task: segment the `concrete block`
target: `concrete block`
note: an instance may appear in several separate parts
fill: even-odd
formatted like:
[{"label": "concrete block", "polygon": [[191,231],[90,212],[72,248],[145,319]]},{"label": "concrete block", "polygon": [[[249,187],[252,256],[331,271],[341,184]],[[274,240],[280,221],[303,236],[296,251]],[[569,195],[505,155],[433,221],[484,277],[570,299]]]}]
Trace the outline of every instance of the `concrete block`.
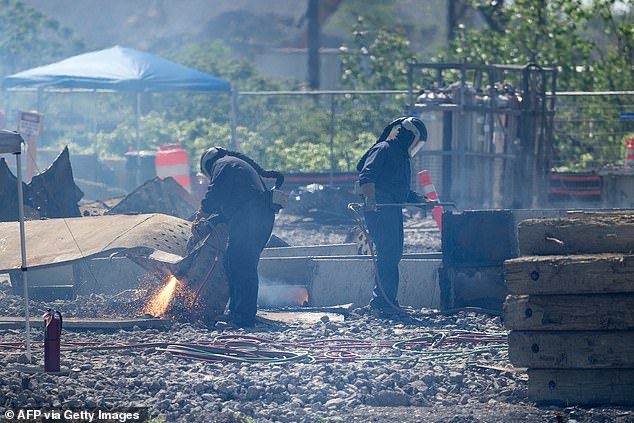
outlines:
[{"label": "concrete block", "polygon": [[371,298],[373,283],[373,267],[370,259],[317,259],[313,260],[314,267],[308,287],[309,302],[310,306],[330,306],[351,303],[360,306],[368,304]]},{"label": "concrete block", "polygon": [[128,289],[136,289],[142,281],[151,276],[147,271],[126,257],[115,257],[111,258],[95,258],[80,260],[74,264],[75,276],[75,290],[77,294],[84,295],[94,293],[117,294]]},{"label": "concrete block", "polygon": [[[358,306],[367,305],[371,299],[374,282],[374,270],[371,259],[346,259],[342,260],[334,259],[316,259],[311,282],[308,288],[310,306],[329,306],[348,303],[353,303]],[[400,304],[420,308],[425,307],[437,309],[440,305],[440,289],[438,283],[438,270],[442,262],[441,260],[405,259],[400,262],[399,268],[400,278],[398,297]]]},{"label": "concrete block", "polygon": [[[63,264],[61,265],[53,266],[46,268],[29,268],[27,277],[28,279],[29,287],[33,287],[59,285],[72,285],[74,279],[73,268],[73,264]],[[11,281],[17,293],[22,293],[22,271],[10,271]]]},{"label": "concrete block", "polygon": [[345,243],[343,244],[321,245],[295,246],[283,247],[264,248],[261,257],[302,257],[329,256],[356,255],[358,252],[358,245],[355,243]]},{"label": "concrete block", "polygon": [[[327,258],[287,257],[267,257],[260,259],[259,270],[260,284],[273,285],[286,285],[305,286],[308,290],[309,306],[331,306],[352,303],[358,306],[367,305],[371,299],[374,280],[374,270],[371,258],[362,256],[344,258],[338,257]],[[403,305],[436,308],[440,307],[440,289],[438,283],[438,270],[442,262],[441,259],[413,259],[401,259],[400,267],[399,302]]]},{"label": "concrete block", "polygon": [[399,268],[400,280],[398,296],[400,304],[419,308],[440,308],[439,269],[442,263],[441,259],[407,259],[401,260]]},{"label": "concrete block", "polygon": [[[104,258],[92,257],[73,262],[39,268],[28,269],[28,279],[30,289],[41,291],[47,287],[66,287],[73,286],[73,294],[84,295],[95,293],[116,294],[125,290],[137,288],[142,281],[151,276],[142,268],[127,258],[123,257]],[[23,289],[21,271],[10,271],[11,281],[15,293],[22,295]]]},{"label": "concrete block", "polygon": [[313,270],[313,260],[306,257],[262,257],[259,262],[258,269],[260,284],[277,285],[296,285],[306,287],[310,284]]}]

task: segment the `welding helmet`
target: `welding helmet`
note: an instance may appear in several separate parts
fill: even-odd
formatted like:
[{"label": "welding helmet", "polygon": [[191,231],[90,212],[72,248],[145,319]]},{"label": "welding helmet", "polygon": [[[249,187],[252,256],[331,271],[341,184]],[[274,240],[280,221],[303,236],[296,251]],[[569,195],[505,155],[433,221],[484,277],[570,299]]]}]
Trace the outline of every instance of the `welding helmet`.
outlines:
[{"label": "welding helmet", "polygon": [[427,131],[426,127],[423,122],[419,119],[414,117],[409,117],[401,121],[401,127],[406,130],[412,133],[414,137],[410,144],[408,148],[408,153],[410,157],[414,157],[418,151],[422,148],[424,144],[427,140]]},{"label": "welding helmet", "polygon": [[220,147],[212,147],[207,150],[202,154],[200,162],[200,169],[202,173],[211,179],[210,171],[211,169],[211,164],[216,160],[226,155],[226,150]]}]

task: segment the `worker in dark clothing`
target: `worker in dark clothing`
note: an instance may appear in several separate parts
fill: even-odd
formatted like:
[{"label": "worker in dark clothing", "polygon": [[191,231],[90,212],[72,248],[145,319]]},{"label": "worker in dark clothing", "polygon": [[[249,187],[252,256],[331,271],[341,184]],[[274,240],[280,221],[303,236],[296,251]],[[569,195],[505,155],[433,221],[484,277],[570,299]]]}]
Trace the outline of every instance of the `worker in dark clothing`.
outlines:
[{"label": "worker in dark clothing", "polygon": [[254,327],[257,308],[258,282],[257,268],[260,256],[271,234],[275,216],[274,206],[271,202],[271,194],[261,177],[277,178],[279,187],[284,177],[278,172],[264,170],[250,158],[242,154],[215,147],[206,151],[201,158],[201,171],[211,179],[209,186],[191,230],[196,234],[206,221],[214,224],[224,222],[228,224],[228,239],[224,259],[224,264],[228,279],[230,299],[229,306],[231,323],[240,327]]},{"label": "worker in dark clothing", "polygon": [[412,191],[410,187],[411,170],[410,165],[410,158],[414,156],[427,140],[427,131],[425,125],[418,118],[399,118],[387,126],[377,141],[360,160],[357,166],[361,190],[365,199],[365,218],[370,236],[375,245],[376,251],[377,275],[375,275],[375,285],[370,307],[380,313],[393,314],[401,311],[397,298],[399,282],[399,272],[398,267],[403,251],[404,234],[402,209],[398,206],[381,206],[381,204],[420,203],[427,201],[425,196]]}]

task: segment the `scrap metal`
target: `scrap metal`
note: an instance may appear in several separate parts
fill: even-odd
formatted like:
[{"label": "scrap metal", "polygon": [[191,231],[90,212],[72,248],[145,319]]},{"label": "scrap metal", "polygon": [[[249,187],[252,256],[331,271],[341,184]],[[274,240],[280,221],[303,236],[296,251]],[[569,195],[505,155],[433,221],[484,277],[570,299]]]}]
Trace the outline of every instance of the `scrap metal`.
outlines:
[{"label": "scrap metal", "polygon": [[[190,222],[171,216],[156,214],[145,214],[143,215],[126,215],[100,216],[60,219],[34,220],[25,222],[26,241],[29,246],[27,261],[29,268],[50,266],[84,259],[93,256],[108,256],[114,253],[135,247],[143,246],[173,254],[184,256],[186,252],[186,246],[190,233]],[[0,222],[0,273],[20,269],[21,258],[19,249],[7,247],[19,245],[19,233],[18,222]]]}]

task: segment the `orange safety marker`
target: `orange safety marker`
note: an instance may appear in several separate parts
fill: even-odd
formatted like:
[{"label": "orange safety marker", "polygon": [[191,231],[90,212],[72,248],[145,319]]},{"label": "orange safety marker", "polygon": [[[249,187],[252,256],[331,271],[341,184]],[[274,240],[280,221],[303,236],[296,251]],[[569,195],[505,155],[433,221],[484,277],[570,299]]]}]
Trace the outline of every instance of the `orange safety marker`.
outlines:
[{"label": "orange safety marker", "polygon": [[633,167],[634,165],[634,138],[628,137],[626,140],[626,158],[625,162],[624,167],[629,168]]},{"label": "orange safety marker", "polygon": [[[423,188],[423,192],[429,200],[435,201],[439,201],[439,198],[435,188],[431,180],[430,174],[428,170],[422,170],[417,174]],[[432,208],[432,215],[437,224],[439,230],[442,234],[442,220],[443,206],[436,206]]]},{"label": "orange safety marker", "polygon": [[189,158],[188,153],[184,150],[180,144],[168,144],[160,146],[160,150],[156,154],[155,164],[157,176],[163,179],[170,176],[174,178],[178,183],[186,189],[191,192],[191,184],[189,162]]}]

